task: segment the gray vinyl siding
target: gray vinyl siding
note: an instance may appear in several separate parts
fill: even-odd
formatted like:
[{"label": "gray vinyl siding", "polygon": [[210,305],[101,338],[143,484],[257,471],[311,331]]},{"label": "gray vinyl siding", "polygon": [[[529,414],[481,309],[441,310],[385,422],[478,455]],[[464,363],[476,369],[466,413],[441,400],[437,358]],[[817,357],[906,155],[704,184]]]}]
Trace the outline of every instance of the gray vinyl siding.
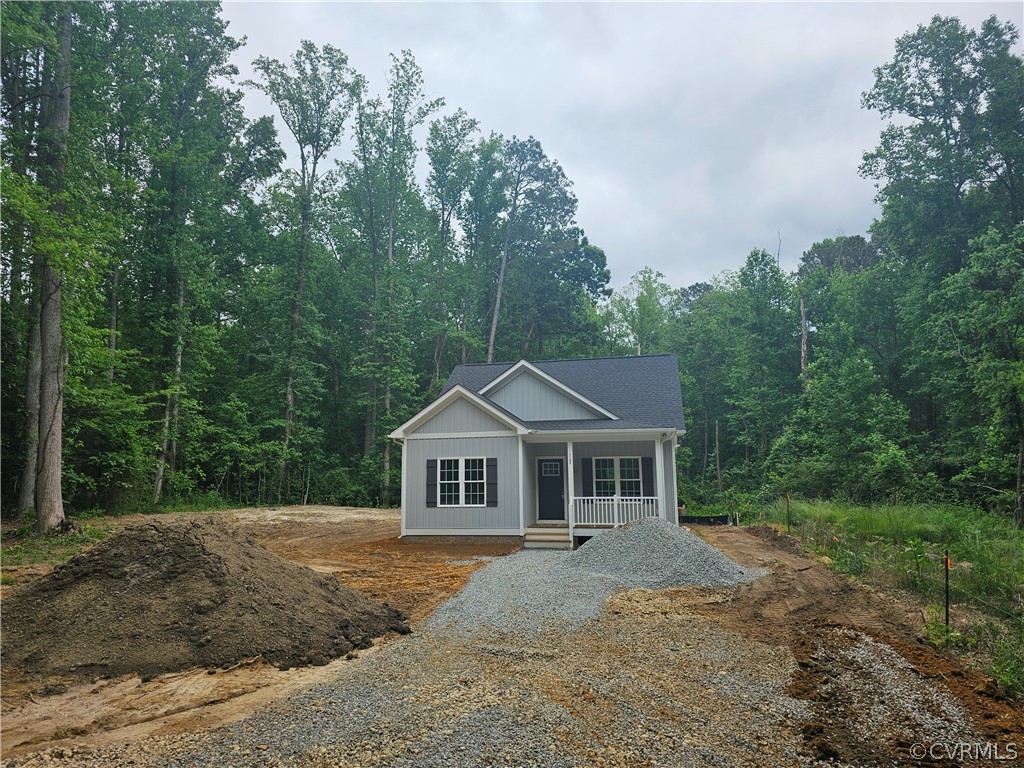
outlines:
[{"label": "gray vinyl siding", "polygon": [[[448,438],[409,440],[404,445],[406,468],[406,492],[405,529],[414,534],[416,529],[477,529],[484,535],[489,530],[519,529],[519,441],[516,436],[486,438]],[[447,507],[427,508],[425,497],[427,459],[496,457],[498,503],[496,507]]]},{"label": "gray vinyl siding", "polygon": [[509,428],[471,403],[463,399],[457,399],[416,430],[414,434],[452,434],[482,432],[510,432]]},{"label": "gray vinyl siding", "polygon": [[490,393],[487,397],[521,419],[526,421],[541,420],[593,419],[599,415],[559,392],[529,373],[523,373],[494,392]]}]

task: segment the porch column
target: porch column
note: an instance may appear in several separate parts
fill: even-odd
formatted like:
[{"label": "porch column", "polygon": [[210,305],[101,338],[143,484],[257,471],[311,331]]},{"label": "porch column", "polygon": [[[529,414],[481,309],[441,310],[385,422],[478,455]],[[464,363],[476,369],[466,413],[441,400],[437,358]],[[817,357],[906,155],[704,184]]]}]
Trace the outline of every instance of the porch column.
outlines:
[{"label": "porch column", "polygon": [[568,475],[567,482],[567,512],[566,512],[570,538],[572,538],[575,523],[574,512],[574,454],[573,449],[574,445],[572,441],[567,441],[567,467],[566,471]]},{"label": "porch column", "polygon": [[659,438],[655,438],[654,442],[655,456],[655,463],[657,479],[657,491],[658,499],[657,506],[658,516],[663,519],[668,520],[667,509],[665,509],[665,477],[663,443]]},{"label": "porch column", "polygon": [[527,491],[525,484],[525,445],[521,435],[518,440],[519,456],[518,468],[519,526],[519,536],[525,535],[525,495]]}]

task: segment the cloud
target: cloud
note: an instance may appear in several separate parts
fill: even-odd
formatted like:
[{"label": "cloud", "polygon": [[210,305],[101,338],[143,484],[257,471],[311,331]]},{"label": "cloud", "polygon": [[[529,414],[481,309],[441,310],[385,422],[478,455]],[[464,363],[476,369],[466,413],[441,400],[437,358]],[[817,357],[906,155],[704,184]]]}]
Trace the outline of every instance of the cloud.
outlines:
[{"label": "cloud", "polygon": [[[244,75],[257,54],[287,59],[303,38],[340,47],[377,92],[384,91],[390,53],[409,48],[423,68],[428,95],[445,98],[448,112],[463,107],[487,132],[536,137],[572,178],[579,203],[578,219],[593,243],[605,249],[616,287],[645,265],[665,273],[670,283],[681,287],[739,266],[752,248],[777,249],[780,232],[782,265],[794,270],[804,249],[829,236],[864,233],[877,213],[873,185],[857,175],[862,153],[876,144],[883,122],[860,106],[861,93],[872,85],[874,68],[891,59],[896,39],[937,14],[958,16],[974,27],[990,14],[1022,25],[1019,3],[438,3],[226,2],[223,6],[231,34],[248,36],[248,44],[235,58]],[[250,115],[273,114],[273,107],[254,93],[245,100]]]}]

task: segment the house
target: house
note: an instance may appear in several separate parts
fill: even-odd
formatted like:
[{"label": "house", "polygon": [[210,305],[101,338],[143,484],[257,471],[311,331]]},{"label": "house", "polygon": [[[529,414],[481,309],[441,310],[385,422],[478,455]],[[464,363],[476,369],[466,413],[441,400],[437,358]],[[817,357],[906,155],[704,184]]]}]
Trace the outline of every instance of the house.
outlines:
[{"label": "house", "polygon": [[458,365],[437,398],[389,436],[402,445],[402,535],[524,535],[525,546],[570,547],[576,541],[641,517],[658,517],[678,524],[675,452],[678,436],[684,433],[678,362],[674,355]]}]

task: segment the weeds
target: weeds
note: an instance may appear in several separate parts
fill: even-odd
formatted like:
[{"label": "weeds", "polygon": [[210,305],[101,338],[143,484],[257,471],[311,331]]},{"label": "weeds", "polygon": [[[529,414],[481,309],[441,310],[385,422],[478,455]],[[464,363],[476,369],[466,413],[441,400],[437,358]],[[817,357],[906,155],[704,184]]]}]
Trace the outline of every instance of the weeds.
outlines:
[{"label": "weeds", "polygon": [[[893,505],[865,507],[837,502],[792,502],[793,533],[800,536],[805,547],[827,557],[831,568],[874,583],[910,591],[930,600],[943,600],[945,584],[945,550],[949,551],[952,563],[949,578],[952,601],[967,605],[991,617],[991,623],[948,629],[931,611],[924,630],[935,646],[963,649],[977,647],[992,659],[990,671],[1002,685],[1017,695],[1024,695],[1024,533],[1014,530],[1009,519],[966,507],[947,505]],[[761,507],[756,514],[761,521],[786,525],[786,505],[784,501]]]},{"label": "weeds", "polygon": [[29,523],[5,535],[5,539],[15,541],[2,549],[2,561],[4,565],[13,566],[63,562],[81,551],[86,547],[108,537],[115,527],[110,524],[83,524],[81,533],[75,532],[60,534],[53,532],[41,535],[34,532],[33,524]]}]

